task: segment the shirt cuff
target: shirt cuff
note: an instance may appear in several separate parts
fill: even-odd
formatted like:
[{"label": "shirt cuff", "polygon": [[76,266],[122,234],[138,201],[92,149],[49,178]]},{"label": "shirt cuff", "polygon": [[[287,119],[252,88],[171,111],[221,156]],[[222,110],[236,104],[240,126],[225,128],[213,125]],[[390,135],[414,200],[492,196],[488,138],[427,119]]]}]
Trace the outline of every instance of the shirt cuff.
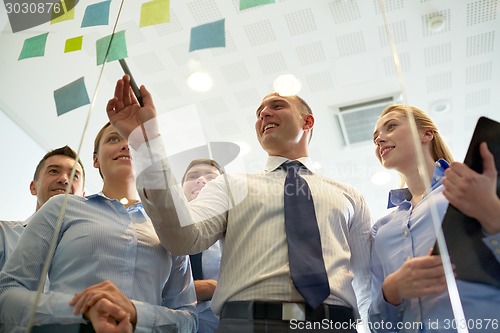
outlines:
[{"label": "shirt cuff", "polygon": [[155,323],[155,310],[152,305],[141,302],[135,300],[131,300],[135,306],[136,310],[137,321],[134,332],[138,333],[143,332],[151,332],[154,327]]},{"label": "shirt cuff", "polygon": [[500,233],[498,233],[493,235],[489,235],[483,238],[483,241],[486,245],[492,252],[493,254],[496,258],[499,263],[500,263]]},{"label": "shirt cuff", "polygon": [[76,314],[76,315],[72,313],[73,307],[68,304],[74,296],[63,293],[51,292],[51,295],[53,295],[52,299],[55,300],[54,309],[54,318],[57,319],[59,324],[67,324],[84,323],[88,322],[84,319],[82,314]]},{"label": "shirt cuff", "polygon": [[[158,136],[148,141],[141,143],[136,150],[132,148],[130,152],[135,171],[137,176],[143,172],[143,171],[151,166],[167,157],[161,136]],[[136,133],[142,133],[141,127],[137,127],[132,133],[129,138],[139,135]]]}]

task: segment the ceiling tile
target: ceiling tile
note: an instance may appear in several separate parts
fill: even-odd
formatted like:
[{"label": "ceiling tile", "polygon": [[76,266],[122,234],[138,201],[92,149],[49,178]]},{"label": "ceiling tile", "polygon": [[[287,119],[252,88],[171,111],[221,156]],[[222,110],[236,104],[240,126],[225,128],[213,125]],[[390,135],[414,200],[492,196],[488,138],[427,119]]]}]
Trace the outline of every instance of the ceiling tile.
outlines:
[{"label": "ceiling tile", "polygon": [[495,41],[495,31],[491,31],[483,33],[467,37],[466,40],[466,56],[468,57],[485,54],[490,53],[494,51]]},{"label": "ceiling tile", "polygon": [[300,63],[303,66],[312,64],[321,63],[327,60],[325,55],[325,51],[324,51],[322,42],[313,42],[315,43],[310,43],[297,47],[296,50]]},{"label": "ceiling tile", "polygon": [[311,8],[306,9],[294,12],[284,15],[285,23],[286,21],[291,36],[295,36],[316,31],[317,28],[314,16]]},{"label": "ceiling tile", "polygon": [[257,61],[263,73],[263,74],[267,75],[286,72],[287,68],[286,62],[282,53],[280,52],[276,52],[268,54],[257,57]]},{"label": "ceiling tile", "polygon": [[276,41],[276,37],[270,21],[269,20],[265,20],[246,25],[243,28],[247,38],[251,46],[253,47],[269,43]]},{"label": "ceiling tile", "polygon": [[466,83],[467,85],[485,81],[492,79],[493,66],[493,62],[487,62],[466,67]]},{"label": "ceiling tile", "polygon": [[466,7],[467,16],[466,21],[467,26],[478,24],[496,19],[498,2],[497,0],[481,0],[468,3]]},{"label": "ceiling tile", "polygon": [[342,57],[366,52],[364,37],[362,31],[358,31],[352,33],[346,34],[336,37],[336,40],[339,52]]},{"label": "ceiling tile", "polygon": [[208,0],[198,0],[187,3],[187,6],[194,20],[198,25],[203,24],[219,20],[223,17],[218,7],[216,1]]},{"label": "ceiling tile", "polygon": [[329,2],[329,8],[335,24],[339,24],[360,19],[361,18],[357,2],[353,1],[341,1],[336,0]]},{"label": "ceiling tile", "polygon": [[433,66],[445,64],[451,62],[452,58],[451,56],[452,52],[451,43],[448,42],[443,44],[433,45],[429,47],[424,48],[424,60],[425,66]]},{"label": "ceiling tile", "polygon": [[431,93],[432,92],[445,90],[453,88],[452,87],[452,72],[448,71],[446,72],[440,73],[428,76],[426,79],[427,92]]}]

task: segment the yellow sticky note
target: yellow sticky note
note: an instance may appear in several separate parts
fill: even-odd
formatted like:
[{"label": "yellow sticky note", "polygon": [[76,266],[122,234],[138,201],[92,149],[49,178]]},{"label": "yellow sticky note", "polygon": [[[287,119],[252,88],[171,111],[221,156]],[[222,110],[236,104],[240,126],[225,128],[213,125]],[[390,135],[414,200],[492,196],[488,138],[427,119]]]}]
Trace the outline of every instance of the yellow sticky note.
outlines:
[{"label": "yellow sticky note", "polygon": [[154,0],[149,2],[143,3],[141,7],[140,22],[139,26],[142,27],[148,26],[170,22],[170,0]]},{"label": "yellow sticky note", "polygon": [[79,36],[77,37],[71,38],[66,40],[64,52],[65,53],[81,50],[82,48],[82,44],[83,36]]},{"label": "yellow sticky note", "polygon": [[[75,15],[75,0],[61,0],[59,9],[57,10],[64,11],[64,14],[60,15],[60,13],[55,14],[54,10],[58,7],[53,7],[52,19],[49,24],[54,24],[69,20],[73,20]],[[71,8],[68,10],[66,9]]]}]

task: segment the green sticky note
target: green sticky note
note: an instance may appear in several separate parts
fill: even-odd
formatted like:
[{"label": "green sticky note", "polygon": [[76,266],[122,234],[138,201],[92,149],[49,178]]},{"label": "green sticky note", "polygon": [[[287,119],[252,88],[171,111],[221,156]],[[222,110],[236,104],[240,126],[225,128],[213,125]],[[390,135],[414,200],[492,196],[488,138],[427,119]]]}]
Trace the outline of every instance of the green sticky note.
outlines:
[{"label": "green sticky note", "polygon": [[82,48],[82,44],[83,36],[80,36],[72,38],[66,40],[65,44],[64,53],[66,53],[81,50]]},{"label": "green sticky note", "polygon": [[[107,57],[106,62],[109,62],[115,60],[123,59],[127,57],[127,51],[125,37],[125,30],[113,34],[115,36],[111,39],[112,35],[107,36],[100,39],[96,41],[97,65],[103,64],[107,52]],[[107,50],[109,46],[109,51]]]},{"label": "green sticky note", "polygon": [[54,91],[54,97],[58,116],[68,112],[82,106],[86,105],[90,103],[89,97],[85,86],[84,77],[81,77],[75,81],[65,86]]},{"label": "green sticky note", "polygon": [[198,26],[191,29],[191,35],[189,51],[193,51],[201,49],[211,48],[218,47],[225,47],[225,20],[223,19],[218,21]]},{"label": "green sticky note", "polygon": [[88,5],[87,7],[82,21],[81,28],[86,27],[102,25],[108,25],[109,19],[110,5],[111,1],[104,1],[99,3]]},{"label": "green sticky note", "polygon": [[240,10],[242,10],[258,6],[262,5],[275,3],[275,0],[240,0]]},{"label": "green sticky note", "polygon": [[40,35],[29,38],[24,41],[23,47],[18,59],[19,60],[25,59],[27,58],[43,56],[44,54],[47,37],[49,33],[45,33]]},{"label": "green sticky note", "polygon": [[170,0],[154,0],[149,2],[143,3],[141,7],[140,22],[139,26],[142,27],[160,24],[170,22]]}]

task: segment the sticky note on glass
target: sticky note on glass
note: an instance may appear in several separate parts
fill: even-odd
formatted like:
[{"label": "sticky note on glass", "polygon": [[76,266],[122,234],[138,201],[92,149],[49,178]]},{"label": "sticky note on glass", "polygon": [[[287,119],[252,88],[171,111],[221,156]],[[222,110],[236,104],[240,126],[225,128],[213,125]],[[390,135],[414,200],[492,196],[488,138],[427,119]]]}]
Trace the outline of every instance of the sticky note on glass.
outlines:
[{"label": "sticky note on glass", "polygon": [[82,106],[89,104],[90,102],[89,98],[84,81],[84,76],[65,86],[54,91],[54,97],[58,116],[68,112]]},{"label": "sticky note on glass", "polygon": [[268,4],[275,3],[275,0],[240,0],[240,10],[242,10],[258,6]]},{"label": "sticky note on glass", "polygon": [[170,22],[170,0],[154,0],[149,2],[143,3],[141,7],[140,22],[139,26],[142,27],[160,24]]},{"label": "sticky note on glass", "polygon": [[66,40],[65,44],[64,53],[66,53],[81,50],[82,48],[82,46],[83,36],[80,36],[72,38]]},{"label": "sticky note on glass", "polygon": [[19,56],[18,60],[34,57],[44,56],[45,47],[48,34],[49,33],[45,33],[40,35],[29,38],[24,41],[23,47]]},{"label": "sticky note on glass", "polygon": [[104,25],[108,25],[109,19],[110,5],[111,1],[104,1],[99,3],[98,3],[87,6],[82,22],[81,27],[86,27]]},{"label": "sticky note on glass", "polygon": [[189,52],[201,49],[220,47],[225,47],[225,19],[218,21],[198,26],[191,29],[191,34]]},{"label": "sticky note on glass", "polygon": [[[127,51],[125,37],[125,30],[113,34],[100,39],[96,41],[97,65],[100,65],[104,63],[104,59],[106,58],[106,62],[127,58]],[[105,57],[107,53],[107,58]]]},{"label": "sticky note on glass", "polygon": [[50,24],[54,24],[74,19],[75,12],[76,0],[60,0],[62,1],[61,2],[57,3],[61,5],[57,7],[55,4],[52,8],[52,14]]}]

